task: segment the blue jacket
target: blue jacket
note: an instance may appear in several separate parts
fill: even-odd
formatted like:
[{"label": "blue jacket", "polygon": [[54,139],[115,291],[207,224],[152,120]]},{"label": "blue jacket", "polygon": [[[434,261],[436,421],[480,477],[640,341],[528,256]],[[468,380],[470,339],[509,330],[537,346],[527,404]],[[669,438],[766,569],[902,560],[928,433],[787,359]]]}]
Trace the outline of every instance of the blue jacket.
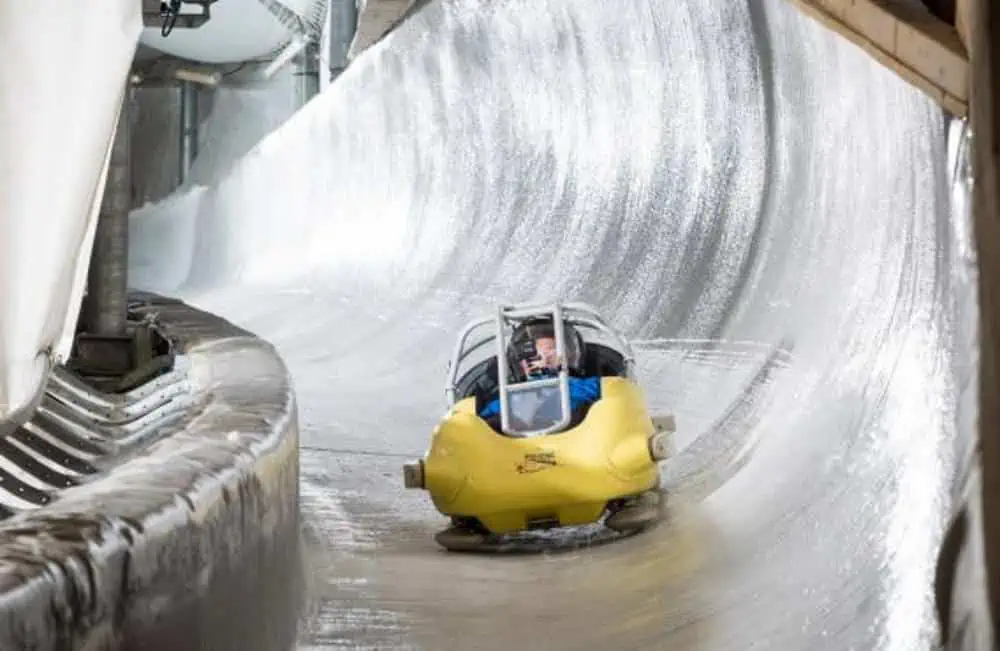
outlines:
[{"label": "blue jacket", "polygon": [[[572,412],[581,406],[598,401],[601,395],[601,377],[596,376],[583,378],[573,377],[568,377],[570,404],[570,408]],[[487,404],[480,412],[480,417],[485,419],[500,413],[500,401],[498,396]]]}]

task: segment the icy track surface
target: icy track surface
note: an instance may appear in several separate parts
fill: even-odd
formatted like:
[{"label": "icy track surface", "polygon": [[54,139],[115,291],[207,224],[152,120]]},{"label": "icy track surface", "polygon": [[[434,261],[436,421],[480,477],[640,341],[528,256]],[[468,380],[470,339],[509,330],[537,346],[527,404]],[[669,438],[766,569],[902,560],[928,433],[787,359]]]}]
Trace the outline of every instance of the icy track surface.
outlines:
[{"label": "icy track surface", "polygon": [[[644,0],[513,0],[501,3],[448,0],[430,7],[362,58],[331,88],[269,137],[216,186],[136,215],[133,258],[135,284],[179,294],[275,341],[294,372],[303,422],[303,498],[310,552],[311,602],[302,626],[301,649],[596,649],[775,650],[925,649],[935,634],[929,585],[947,494],[955,416],[952,300],[957,237],[947,222],[944,123],[930,101],[780,0],[663,2]],[[650,404],[677,412],[682,453],[664,474],[673,501],[669,521],[651,533],[610,544],[575,550],[564,537],[541,542],[560,553],[491,557],[445,554],[431,538],[444,524],[423,492],[402,490],[400,463],[423,453],[433,425],[443,412],[445,363],[460,324],[499,301],[558,297],[593,302],[637,340]]]}]

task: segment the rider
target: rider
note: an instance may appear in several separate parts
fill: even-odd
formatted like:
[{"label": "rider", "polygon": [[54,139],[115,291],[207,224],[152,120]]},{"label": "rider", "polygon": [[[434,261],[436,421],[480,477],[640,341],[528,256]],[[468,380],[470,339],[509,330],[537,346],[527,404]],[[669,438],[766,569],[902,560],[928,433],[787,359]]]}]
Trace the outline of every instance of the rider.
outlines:
[{"label": "rider", "polygon": [[[508,367],[515,383],[549,377],[558,377],[559,361],[556,350],[555,331],[552,317],[544,316],[524,321],[515,328],[507,349]],[[571,412],[577,414],[579,408],[587,406],[601,398],[601,378],[597,376],[584,376],[582,364],[584,343],[581,336],[575,328],[564,320],[563,326]],[[500,401],[498,396],[483,407],[479,415],[485,419],[499,419]]]}]

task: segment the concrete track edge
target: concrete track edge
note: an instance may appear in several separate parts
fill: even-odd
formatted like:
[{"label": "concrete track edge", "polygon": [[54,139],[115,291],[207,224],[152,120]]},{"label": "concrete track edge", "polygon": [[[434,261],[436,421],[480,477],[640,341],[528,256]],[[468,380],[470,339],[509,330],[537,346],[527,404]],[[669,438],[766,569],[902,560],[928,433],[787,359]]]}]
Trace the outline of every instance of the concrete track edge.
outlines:
[{"label": "concrete track edge", "polygon": [[302,590],[298,493],[299,469],[297,408],[288,370],[271,345],[225,321],[180,302],[149,294],[133,295],[132,313],[154,317],[188,362],[193,399],[185,417],[168,432],[85,483],[66,489],[50,504],[0,521],[0,649],[60,650],[65,649],[221,650],[268,651],[293,647]]}]

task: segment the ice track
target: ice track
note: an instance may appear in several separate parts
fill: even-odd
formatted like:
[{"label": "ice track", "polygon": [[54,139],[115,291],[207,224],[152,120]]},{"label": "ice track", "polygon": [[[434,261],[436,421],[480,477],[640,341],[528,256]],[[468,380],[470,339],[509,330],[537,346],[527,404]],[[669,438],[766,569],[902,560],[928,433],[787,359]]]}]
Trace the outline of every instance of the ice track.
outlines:
[{"label": "ice track", "polygon": [[[930,101],[780,0],[665,2],[649,0],[513,0],[501,3],[446,0],[431,5],[356,62],[337,84],[277,130],[215,186],[135,215],[133,277],[140,286],[177,293],[276,342],[294,372],[303,424],[303,503],[310,551],[311,601],[302,626],[301,649],[596,649],[774,650],[925,649],[934,636],[930,582],[948,488],[956,405],[953,345],[959,233],[948,221],[944,120]],[[423,493],[402,491],[399,467],[405,457],[421,454],[442,407],[445,363],[459,325],[496,301],[558,297],[593,302],[637,340],[651,404],[676,411],[682,451],[664,480],[675,495],[668,524],[647,535],[580,551],[484,558],[444,554],[430,537],[442,524]]]}]

